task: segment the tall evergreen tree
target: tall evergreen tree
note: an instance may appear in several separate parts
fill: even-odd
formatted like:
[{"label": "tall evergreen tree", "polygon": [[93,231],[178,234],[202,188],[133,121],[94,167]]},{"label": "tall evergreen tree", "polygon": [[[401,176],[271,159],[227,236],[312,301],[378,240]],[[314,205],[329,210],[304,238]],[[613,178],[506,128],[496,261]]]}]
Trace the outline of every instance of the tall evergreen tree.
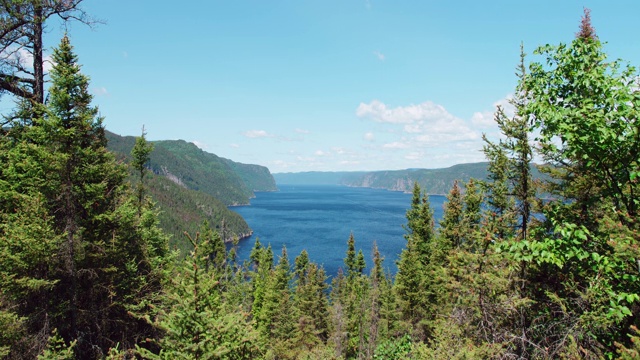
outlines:
[{"label": "tall evergreen tree", "polygon": [[419,185],[415,182],[411,207],[407,212],[407,246],[401,253],[397,264],[398,270],[394,286],[404,321],[411,326],[413,334],[422,339],[428,337],[430,332],[428,323],[432,320],[435,314],[433,310],[434,295],[433,272],[437,265],[431,261],[435,250],[438,247],[434,231],[433,211],[431,209],[427,194],[422,194]]},{"label": "tall evergreen tree", "polygon": [[[1,215],[10,227],[3,230],[10,236],[21,222],[29,218],[30,227],[38,232],[23,231],[20,239],[16,238],[16,245],[29,247],[34,251],[46,250],[36,268],[39,274],[46,274],[31,285],[32,290],[48,290],[35,297],[23,308],[27,334],[46,333],[56,328],[65,342],[77,341],[74,351],[79,358],[102,356],[117,343],[129,349],[142,338],[154,336],[154,329],[144,320],[145,302],[159,292],[161,280],[156,270],[161,263],[154,260],[164,254],[165,238],[158,230],[155,215],[149,207],[138,211],[124,183],[125,169],[117,164],[106,148],[102,119],[97,116],[97,109],[91,106],[91,96],[88,92],[88,78],[82,74],[68,39],[64,37],[53,55],[54,66],[51,72],[52,82],[46,107],[42,109],[43,118],[38,120],[38,126],[25,126],[19,136],[1,144],[8,146],[8,164],[0,176],[0,196],[6,196],[10,208],[3,207]],[[27,261],[21,265],[16,261],[12,276],[34,275]],[[41,329],[31,327],[32,321],[39,318]],[[27,345],[34,349],[41,348],[40,342]],[[31,257],[28,252],[19,251],[25,256]],[[20,356],[34,357],[27,353]],[[21,209],[23,214],[15,213]]]}]

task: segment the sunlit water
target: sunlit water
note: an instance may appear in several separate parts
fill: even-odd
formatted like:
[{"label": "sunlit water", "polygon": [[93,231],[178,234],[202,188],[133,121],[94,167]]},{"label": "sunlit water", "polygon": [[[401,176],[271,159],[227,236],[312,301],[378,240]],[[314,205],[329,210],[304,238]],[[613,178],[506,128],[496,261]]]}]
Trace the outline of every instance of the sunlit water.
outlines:
[{"label": "sunlit water", "polygon": [[[369,267],[372,263],[372,249],[375,241],[384,259],[384,267],[393,273],[396,272],[396,261],[406,242],[403,236],[406,232],[403,227],[406,223],[406,211],[410,206],[411,194],[376,189],[354,188],[340,186],[280,185],[278,192],[265,192],[257,193],[250,206],[233,207],[232,209],[242,215],[254,231],[253,237],[242,240],[239,245],[239,261],[247,260],[257,237],[264,246],[271,245],[277,262],[283,245],[286,246],[290,262],[305,248],[311,260],[323,266],[330,277],[336,276],[339,268],[344,268],[343,262],[350,233],[354,235],[357,249],[362,249]],[[445,200],[445,196],[430,196],[430,201],[436,221],[442,217],[442,206]]]}]

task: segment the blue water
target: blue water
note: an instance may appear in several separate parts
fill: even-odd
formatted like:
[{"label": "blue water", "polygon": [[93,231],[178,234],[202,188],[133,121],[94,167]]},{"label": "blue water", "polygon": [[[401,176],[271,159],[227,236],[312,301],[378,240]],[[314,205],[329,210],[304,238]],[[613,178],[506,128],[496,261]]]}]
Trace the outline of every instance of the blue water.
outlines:
[{"label": "blue water", "polygon": [[[238,257],[240,261],[247,260],[257,237],[263,245],[271,245],[277,261],[281,252],[282,246],[286,246],[290,262],[305,248],[311,260],[323,266],[330,277],[336,276],[339,268],[344,268],[343,260],[346,253],[347,243],[350,233],[354,235],[357,249],[362,249],[369,267],[372,263],[372,248],[375,240],[381,254],[385,258],[384,267],[393,273],[397,272],[395,262],[406,243],[403,226],[406,222],[405,214],[411,203],[411,194],[383,190],[324,185],[279,185],[279,191],[257,193],[250,206],[235,207],[231,209],[243,216],[254,232],[252,237],[240,241]],[[445,196],[430,196],[430,202],[434,211],[434,217],[439,220],[442,216],[442,205],[445,200]]]}]

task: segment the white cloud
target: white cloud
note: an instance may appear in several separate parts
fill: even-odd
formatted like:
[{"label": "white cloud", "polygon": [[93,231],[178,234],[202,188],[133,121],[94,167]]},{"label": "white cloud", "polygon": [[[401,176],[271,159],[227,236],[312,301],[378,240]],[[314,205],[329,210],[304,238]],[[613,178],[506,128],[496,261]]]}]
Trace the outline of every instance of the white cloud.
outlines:
[{"label": "white cloud", "polygon": [[[0,54],[0,58],[4,60],[21,67],[25,70],[29,71],[33,71],[33,55],[28,51],[21,47],[19,48],[6,49]],[[47,73],[52,69],[53,63],[50,55],[43,56],[43,70]]]},{"label": "white cloud", "polygon": [[475,112],[472,117],[471,120],[472,124],[479,126],[484,127],[490,126],[495,124],[494,115],[494,113],[487,111],[483,111],[485,112]]},{"label": "white cloud", "polygon": [[244,136],[250,138],[264,138],[273,137],[275,136],[263,130],[250,130],[243,133]]},{"label": "white cloud", "polygon": [[194,140],[191,142],[199,148],[203,150],[209,149],[208,148],[209,146],[205,143],[202,142],[198,140]]},{"label": "white cloud", "polygon": [[373,141],[375,140],[375,136],[372,132],[368,132],[364,134],[363,138],[367,141]]},{"label": "white cloud", "polygon": [[405,143],[399,142],[394,142],[390,143],[387,143],[383,145],[383,148],[388,149],[405,149],[410,147],[410,145]]},{"label": "white cloud", "polygon": [[108,91],[105,87],[97,87],[92,89],[93,94],[97,96],[106,96],[110,95]]},{"label": "white cloud", "polygon": [[507,117],[513,117],[515,114],[515,107],[511,103],[513,96],[512,94],[508,94],[508,95],[501,99],[493,103],[493,107],[492,111],[475,112],[471,119],[472,124],[479,127],[483,127],[487,128],[496,125],[495,118],[495,114],[497,110],[497,107],[501,107]]},{"label": "white cloud", "polygon": [[229,143],[229,147],[234,148],[240,148],[240,145],[235,143],[231,143],[230,145]]},{"label": "white cloud", "polygon": [[[356,110],[356,116],[363,118],[368,118],[376,122],[397,125],[402,125],[402,133],[413,135],[413,141],[419,146],[430,146],[446,144],[450,142],[472,140],[480,138],[480,133],[471,128],[469,123],[451,114],[442,106],[429,101],[416,105],[391,108],[376,99],[368,104],[361,103]],[[407,144],[408,148],[412,144]]]},{"label": "white cloud", "polygon": [[374,100],[368,104],[360,103],[356,111],[357,116],[365,118],[370,118],[377,122],[383,123],[406,124],[410,124],[422,120],[428,121],[446,118],[455,118],[448,113],[444,107],[429,101],[416,105],[411,105],[403,107],[389,108],[383,103],[377,100]]},{"label": "white cloud", "polygon": [[380,61],[384,61],[386,57],[385,56],[384,54],[378,51],[374,51],[373,53]]},{"label": "white cloud", "polygon": [[295,130],[296,133],[303,134],[308,134],[311,132],[308,130],[297,128]]},{"label": "white cloud", "polygon": [[316,150],[314,154],[317,156],[323,156],[327,154],[321,150]]},{"label": "white cloud", "polygon": [[413,161],[423,159],[424,157],[424,153],[422,152],[411,152],[404,156],[405,159]]},{"label": "white cloud", "polygon": [[501,99],[493,103],[494,111],[498,106],[502,107],[508,117],[510,117],[514,116],[515,112],[515,108],[511,102],[513,98],[513,94],[508,94],[508,95]]}]

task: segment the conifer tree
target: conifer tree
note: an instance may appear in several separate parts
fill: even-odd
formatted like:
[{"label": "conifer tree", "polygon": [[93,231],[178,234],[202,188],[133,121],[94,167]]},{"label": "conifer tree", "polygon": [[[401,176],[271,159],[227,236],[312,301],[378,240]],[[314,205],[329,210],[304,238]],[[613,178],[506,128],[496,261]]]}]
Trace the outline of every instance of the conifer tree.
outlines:
[{"label": "conifer tree", "polygon": [[219,285],[215,275],[215,269],[206,270],[207,255],[201,254],[199,234],[194,237],[186,235],[193,245],[193,251],[178,267],[172,277],[172,283],[167,292],[167,303],[159,318],[158,325],[165,333],[159,344],[162,350],[157,354],[145,349],[138,349],[142,356],[149,359],[253,359],[261,355],[258,335],[253,329],[245,312],[224,312]]},{"label": "conifer tree", "polygon": [[463,221],[463,204],[461,191],[457,179],[447,195],[447,200],[444,206],[443,218],[440,223],[439,233],[450,249],[458,247],[462,244],[462,240],[465,235],[463,227],[461,225]]},{"label": "conifer tree", "polygon": [[[91,106],[91,96],[88,92],[88,78],[82,74],[68,39],[64,37],[53,55],[54,63],[48,100],[37,126],[24,126],[20,135],[9,142],[8,165],[0,177],[0,196],[8,196],[10,208],[3,208],[1,213],[11,227],[4,230],[10,235],[21,221],[28,219],[30,226],[37,226],[37,232],[24,231],[15,244],[25,245],[36,251],[47,249],[37,268],[38,273],[47,275],[29,286],[34,290],[47,288],[47,292],[31,298],[29,306],[22,309],[27,325],[25,339],[34,334],[47,334],[56,329],[67,344],[77,340],[74,352],[80,358],[104,356],[110,346],[119,342],[129,350],[141,338],[152,336],[154,331],[143,318],[143,303],[158,293],[161,281],[153,269],[152,258],[162,257],[164,237],[157,229],[155,214],[148,208],[139,213],[124,183],[125,171],[107,150],[102,121],[97,115],[97,109]],[[31,349],[42,349],[42,341],[26,341]],[[25,262],[11,271],[27,270],[31,265]],[[38,317],[41,328],[30,327]],[[21,356],[34,358],[33,354],[25,353]],[[24,214],[13,213],[22,207]],[[31,159],[25,163],[17,157]],[[30,256],[28,252],[19,251],[24,255]]]},{"label": "conifer tree", "polygon": [[394,286],[402,313],[403,320],[412,328],[412,332],[420,339],[425,339],[429,332],[429,323],[435,314],[433,310],[434,295],[433,272],[438,265],[432,262],[434,251],[438,247],[434,231],[433,212],[430,207],[428,196],[421,193],[419,185],[415,182],[411,207],[407,212],[407,224],[406,228],[408,232],[405,236],[407,240],[407,246],[401,253],[397,264],[398,270]]},{"label": "conifer tree", "polygon": [[143,126],[141,136],[136,138],[135,145],[131,151],[132,159],[132,165],[138,176],[138,182],[136,186],[139,214],[142,210],[143,202],[145,195],[145,189],[144,178],[146,173],[145,168],[150,159],[150,155],[153,150],[153,144],[148,143],[146,140],[146,133]]}]

